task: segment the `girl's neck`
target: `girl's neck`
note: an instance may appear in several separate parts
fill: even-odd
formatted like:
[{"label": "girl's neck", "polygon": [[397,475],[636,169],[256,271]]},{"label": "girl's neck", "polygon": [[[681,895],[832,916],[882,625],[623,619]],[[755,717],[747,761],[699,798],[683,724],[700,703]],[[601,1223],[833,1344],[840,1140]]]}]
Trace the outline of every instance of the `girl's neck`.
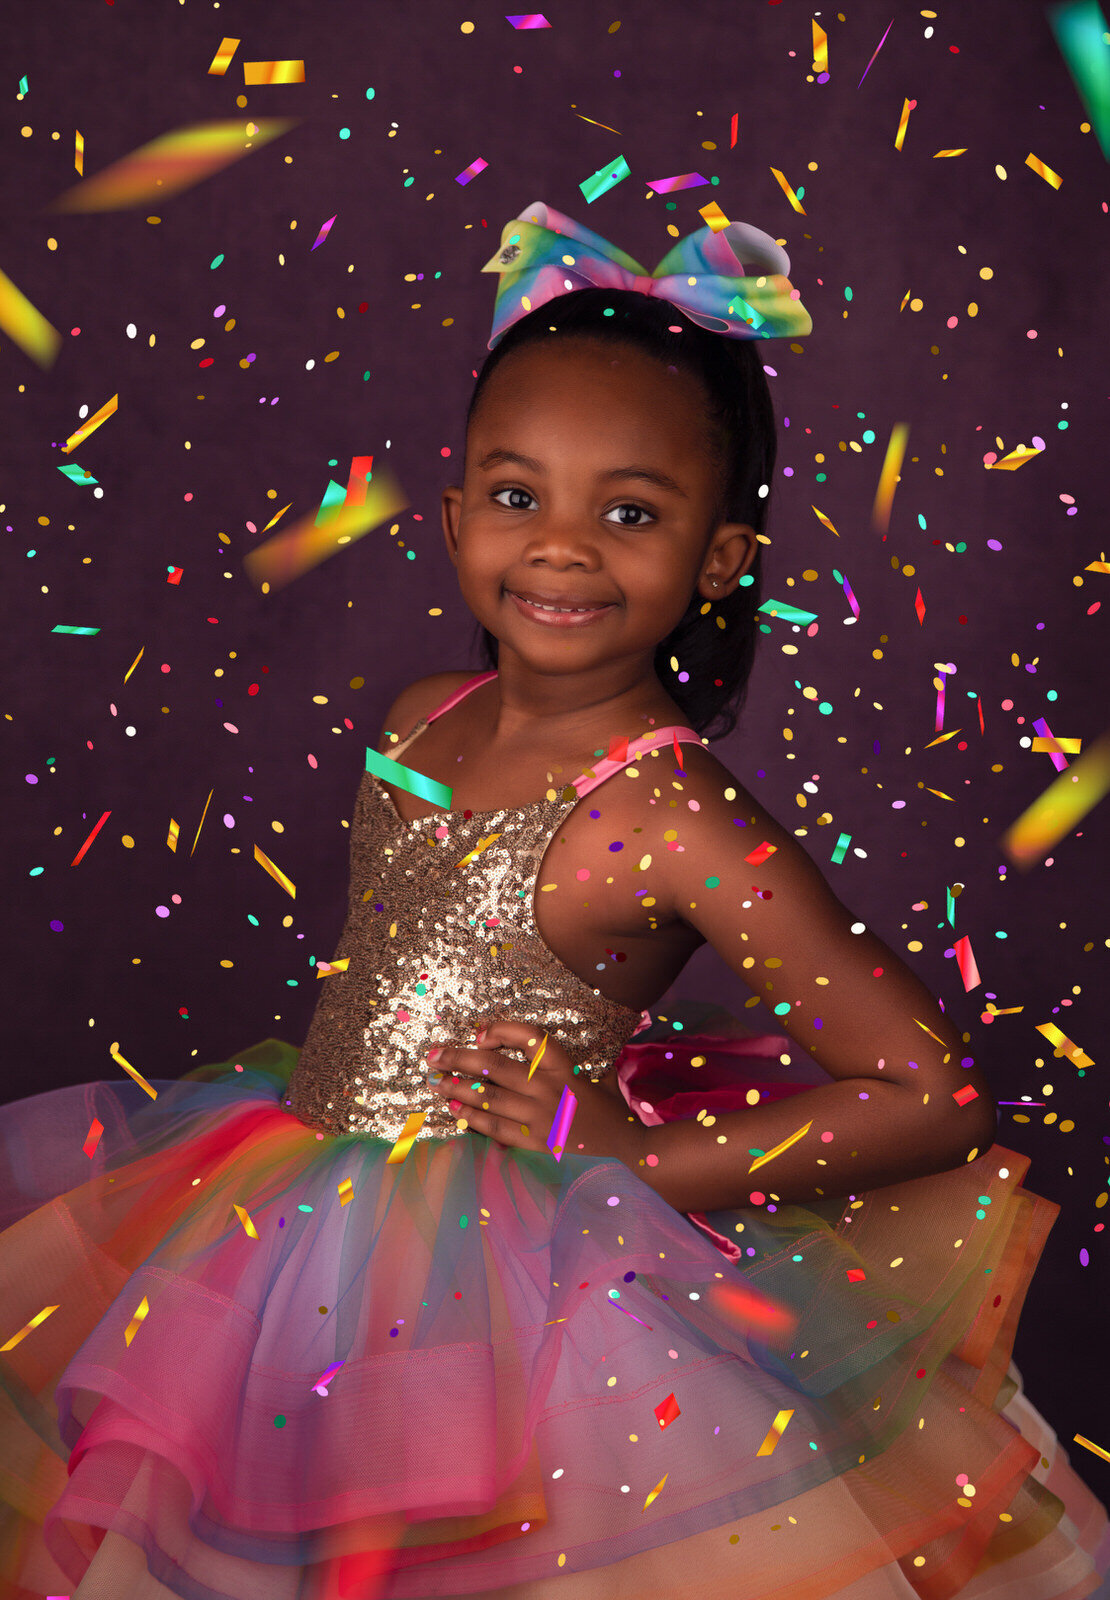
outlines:
[{"label": "girl's neck", "polygon": [[686,723],[681,708],[669,697],[653,671],[618,663],[589,673],[540,675],[502,651],[496,678],[483,688],[492,692],[485,703],[492,713],[489,725],[489,740],[497,745],[536,740],[555,745],[574,745],[584,736],[592,737],[600,727],[605,737],[631,729],[641,733],[654,726]]}]

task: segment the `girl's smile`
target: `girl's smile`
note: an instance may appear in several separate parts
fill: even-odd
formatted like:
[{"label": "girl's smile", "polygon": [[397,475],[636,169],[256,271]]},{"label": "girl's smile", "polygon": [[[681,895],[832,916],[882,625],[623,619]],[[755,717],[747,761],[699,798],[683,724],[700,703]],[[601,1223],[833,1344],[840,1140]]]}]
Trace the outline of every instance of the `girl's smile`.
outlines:
[{"label": "girl's smile", "polygon": [[520,614],[542,625],[560,627],[578,627],[589,626],[616,608],[613,603],[581,600],[571,596],[546,598],[541,601],[536,591],[519,592],[506,589],[506,594],[512,601]]}]

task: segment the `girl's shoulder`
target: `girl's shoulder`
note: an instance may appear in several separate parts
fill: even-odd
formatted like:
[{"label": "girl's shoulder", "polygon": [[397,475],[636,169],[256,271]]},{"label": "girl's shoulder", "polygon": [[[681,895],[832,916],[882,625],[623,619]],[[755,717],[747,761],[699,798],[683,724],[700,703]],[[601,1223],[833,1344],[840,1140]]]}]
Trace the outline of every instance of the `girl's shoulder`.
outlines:
[{"label": "girl's shoulder", "polygon": [[413,681],[398,694],[386,713],[381,742],[391,733],[403,739],[412,731],[416,724],[433,711],[455,691],[479,674],[472,670],[435,673]]}]

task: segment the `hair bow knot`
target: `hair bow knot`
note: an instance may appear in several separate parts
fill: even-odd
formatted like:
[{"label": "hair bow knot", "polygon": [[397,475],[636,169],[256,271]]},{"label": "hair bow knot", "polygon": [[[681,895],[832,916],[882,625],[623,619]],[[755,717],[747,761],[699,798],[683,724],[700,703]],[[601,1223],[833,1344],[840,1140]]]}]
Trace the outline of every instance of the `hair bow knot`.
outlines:
[{"label": "hair bow knot", "polygon": [[729,338],[799,337],[812,332],[812,320],[789,281],[790,258],[768,234],[746,223],[730,223],[720,229],[700,228],[676,243],[651,274],[625,252],[551,206],[537,201],[503,226],[499,251],[480,270],[499,273],[489,350],[493,349],[511,323],[561,294],[591,286],[631,290],[668,301],[695,324]]}]

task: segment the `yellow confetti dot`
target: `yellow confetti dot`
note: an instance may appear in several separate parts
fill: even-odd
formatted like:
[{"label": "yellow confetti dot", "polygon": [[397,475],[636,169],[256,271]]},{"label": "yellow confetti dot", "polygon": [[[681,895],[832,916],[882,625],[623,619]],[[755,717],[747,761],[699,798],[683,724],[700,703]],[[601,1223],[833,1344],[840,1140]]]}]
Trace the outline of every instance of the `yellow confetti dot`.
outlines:
[{"label": "yellow confetti dot", "polygon": [[[460,24],[460,33],[468,34],[475,32],[475,24],[471,21],[465,21]],[[559,1564],[562,1565],[562,1557]]]}]

